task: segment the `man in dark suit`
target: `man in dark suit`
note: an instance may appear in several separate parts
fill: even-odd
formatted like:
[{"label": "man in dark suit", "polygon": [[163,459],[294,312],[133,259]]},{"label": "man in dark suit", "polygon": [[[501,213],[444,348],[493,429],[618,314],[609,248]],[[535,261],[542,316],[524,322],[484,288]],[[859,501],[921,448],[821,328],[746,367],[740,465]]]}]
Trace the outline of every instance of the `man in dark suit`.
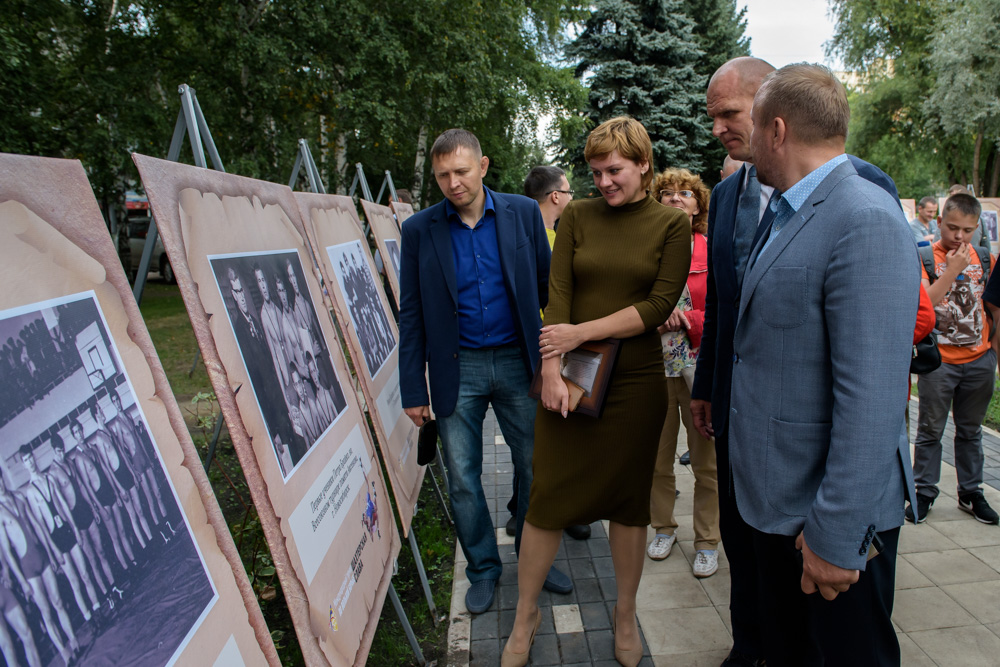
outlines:
[{"label": "man in dark suit", "polygon": [[[725,63],[712,75],[707,92],[707,109],[713,120],[713,133],[725,146],[731,159],[747,163],[713,189],[709,210],[708,256],[709,266],[704,330],[692,393],[691,410],[696,427],[707,437],[715,436],[719,482],[720,526],[724,546],[730,566],[731,588],[730,608],[734,647],[722,666],[760,665],[763,654],[757,588],[758,565],[752,547],[752,533],[737,509],[731,476],[728,423],[733,362],[733,343],[743,276],[751,248],[773,217],[767,206],[774,188],[759,183],[752,165],[750,138],[753,127],[750,115],[754,97],[762,81],[774,68],[763,60],[742,56]],[[894,184],[880,169],[850,155],[850,160],[862,177],[878,185],[898,199]]]},{"label": "man in dark suit", "polygon": [[[550,252],[538,204],[523,196],[495,193],[482,185],[490,161],[483,155],[478,139],[468,131],[453,128],[436,138],[431,150],[432,171],[446,199],[412,216],[401,229],[400,380],[402,406],[413,422],[420,427],[429,420],[433,403],[446,455],[456,530],[468,563],[466,572],[471,585],[465,599],[469,612],[484,613],[493,602],[496,582],[502,571],[494,527],[481,482],[484,415],[491,403],[520,479],[515,547],[519,546],[532,477],[533,425],[537,402],[528,396],[533,371],[539,361],[540,308],[547,303]],[[569,578],[553,568],[546,581],[546,589],[565,593],[573,589]]]}]

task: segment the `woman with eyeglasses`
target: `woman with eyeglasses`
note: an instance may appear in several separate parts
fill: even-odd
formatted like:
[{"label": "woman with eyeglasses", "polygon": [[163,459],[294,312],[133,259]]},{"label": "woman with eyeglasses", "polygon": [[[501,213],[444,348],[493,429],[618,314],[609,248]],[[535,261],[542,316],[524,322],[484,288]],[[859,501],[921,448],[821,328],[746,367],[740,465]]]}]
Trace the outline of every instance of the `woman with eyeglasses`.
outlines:
[{"label": "woman with eyeglasses", "polygon": [[675,309],[660,327],[663,360],[667,383],[667,414],[661,433],[651,496],[650,514],[655,536],[646,551],[652,560],[662,560],[669,556],[676,540],[677,521],[674,516],[675,494],[674,464],[680,423],[685,425],[691,466],[695,477],[693,517],[695,536],[692,570],[695,577],[702,578],[710,576],[718,570],[718,545],[720,540],[717,473],[714,443],[702,436],[694,426],[690,409],[691,387],[703,329],[707,276],[707,217],[710,192],[698,176],[685,169],[668,169],[657,176],[654,189],[660,204],[684,211],[690,224],[692,255],[690,270],[685,288]]},{"label": "woman with eyeglasses", "polygon": [[[501,658],[502,667],[526,665],[532,641],[542,619],[537,600],[566,526],[610,520],[609,538],[617,588],[617,606],[612,613],[616,659],[623,665],[637,666],[643,653],[635,615],[637,590],[643,567],[653,470],[666,407],[666,388],[657,326],[668,317],[682,292],[690,263],[690,227],[682,213],[663,207],[647,193],[653,181],[651,141],[645,129],[634,119],[623,117],[604,122],[588,136],[584,154],[601,197],[570,202],[562,215],[552,257],[548,303],[540,338],[542,388],[540,405],[535,418],[534,475],[522,538],[518,571],[518,601],[515,622]],[[568,390],[560,375],[560,356],[585,342],[612,337],[622,340],[600,418],[568,411]]]}]

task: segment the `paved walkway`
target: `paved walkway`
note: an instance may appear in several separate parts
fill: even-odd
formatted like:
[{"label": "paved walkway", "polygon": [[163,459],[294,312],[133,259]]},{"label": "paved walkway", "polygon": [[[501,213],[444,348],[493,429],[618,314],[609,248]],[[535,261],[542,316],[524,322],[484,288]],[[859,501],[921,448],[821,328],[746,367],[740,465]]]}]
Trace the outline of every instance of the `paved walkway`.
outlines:
[{"label": "paved walkway", "polygon": [[[942,494],[923,525],[905,524],[900,537],[894,618],[905,666],[991,666],[1000,664],[1000,528],[981,524],[957,508],[950,444],[953,433],[950,423],[945,439],[947,463],[942,466]],[[719,573],[704,580],[694,578],[689,567],[694,555],[691,505],[694,479],[688,467],[675,466],[680,497],[677,502],[678,542],[670,558],[659,562],[646,560],[638,598],[639,616],[647,653],[641,665],[700,666],[717,667],[730,649],[728,563],[721,552]],[[556,563],[575,580],[575,592],[564,596],[542,592],[543,623],[531,655],[533,665],[574,664],[615,665],[609,618],[615,595],[605,525],[595,523],[592,539],[579,543],[565,536]],[[497,530],[505,567],[495,605],[489,612],[471,618],[464,607],[465,565],[460,548],[457,555],[449,637],[449,665],[496,665],[512,624],[516,593],[516,568],[512,540],[504,534],[511,480],[510,455],[490,412],[484,433],[484,485]],[[992,431],[985,434],[987,499],[1000,510],[1000,434]],[[916,424],[916,402],[911,405],[911,437]]]}]

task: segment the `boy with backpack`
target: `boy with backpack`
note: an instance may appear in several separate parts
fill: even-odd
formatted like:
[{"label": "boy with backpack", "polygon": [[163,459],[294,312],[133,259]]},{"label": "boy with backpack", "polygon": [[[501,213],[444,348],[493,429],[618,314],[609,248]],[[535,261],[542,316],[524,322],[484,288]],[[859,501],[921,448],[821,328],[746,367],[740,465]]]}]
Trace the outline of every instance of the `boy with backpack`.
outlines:
[{"label": "boy with backpack", "polygon": [[981,207],[977,199],[965,192],[950,196],[944,206],[940,225],[941,240],[920,249],[923,271],[923,284],[934,306],[937,317],[936,331],[942,363],[938,369],[918,377],[919,413],[913,466],[917,497],[915,508],[911,505],[906,508],[907,521],[922,523],[938,495],[942,449],[941,439],[951,409],[955,430],[955,464],[958,480],[958,507],[985,524],[997,524],[1000,517],[988,504],[981,489],[983,473],[982,423],[992,396],[999,338],[994,338],[995,315],[1000,309],[982,298],[994,259],[985,248],[970,245],[969,240],[978,227]]}]

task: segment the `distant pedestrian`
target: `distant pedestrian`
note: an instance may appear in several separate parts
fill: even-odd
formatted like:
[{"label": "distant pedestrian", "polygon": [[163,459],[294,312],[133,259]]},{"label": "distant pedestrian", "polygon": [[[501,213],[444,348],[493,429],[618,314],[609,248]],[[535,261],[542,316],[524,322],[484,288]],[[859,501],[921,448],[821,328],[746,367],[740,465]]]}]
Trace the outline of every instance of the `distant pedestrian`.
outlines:
[{"label": "distant pedestrian", "polygon": [[932,243],[940,240],[941,236],[936,218],[938,210],[938,206],[936,198],[932,196],[925,196],[919,202],[917,210],[917,216],[909,222],[911,228],[916,242],[926,241]]}]

